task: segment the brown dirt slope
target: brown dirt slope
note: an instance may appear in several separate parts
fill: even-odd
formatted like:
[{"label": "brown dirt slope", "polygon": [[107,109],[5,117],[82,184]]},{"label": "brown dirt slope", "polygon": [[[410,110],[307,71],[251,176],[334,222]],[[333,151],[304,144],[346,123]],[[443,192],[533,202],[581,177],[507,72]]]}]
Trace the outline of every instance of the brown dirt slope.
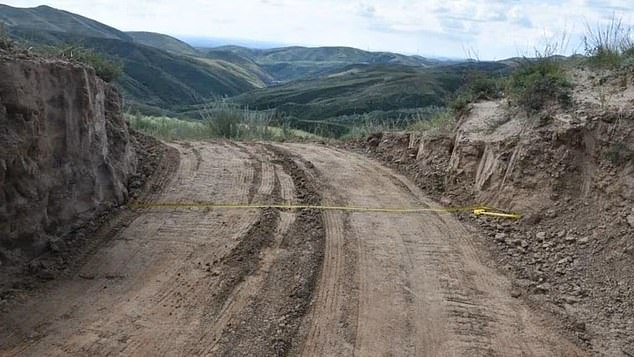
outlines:
[{"label": "brown dirt slope", "polygon": [[553,313],[567,324],[572,333],[598,356],[633,356],[634,349],[634,220],[634,84],[627,80],[629,72],[601,76],[577,69],[573,74],[576,83],[573,109],[569,110],[553,107],[530,117],[503,101],[475,103],[450,133],[410,133],[373,135],[363,145],[365,152],[412,178],[426,193],[448,205],[486,204],[523,213],[526,217],[518,223],[481,219],[471,221],[483,228],[485,242],[497,258],[498,266],[512,276],[516,294],[532,304]]},{"label": "brown dirt slope", "polygon": [[121,205],[128,197],[128,179],[135,173],[137,162],[133,142],[121,113],[121,99],[115,88],[100,80],[91,69],[81,65],[0,51],[0,147],[0,275],[45,252],[62,249],[66,243],[64,239],[69,233],[108,209]]}]

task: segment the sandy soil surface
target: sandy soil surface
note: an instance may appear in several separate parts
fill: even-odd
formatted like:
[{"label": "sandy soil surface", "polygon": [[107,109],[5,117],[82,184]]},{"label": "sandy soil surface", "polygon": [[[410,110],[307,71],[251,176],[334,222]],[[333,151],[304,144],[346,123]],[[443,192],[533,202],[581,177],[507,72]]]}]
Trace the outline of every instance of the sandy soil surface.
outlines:
[{"label": "sandy soil surface", "polygon": [[[0,315],[0,356],[132,355],[159,356],[223,355],[264,356],[284,355],[331,356],[581,356],[587,355],[557,331],[552,323],[511,296],[511,283],[489,265],[478,247],[474,233],[449,214],[406,214],[301,210],[189,208],[131,209],[131,220],[104,241],[69,278],[56,280],[14,303]],[[161,191],[144,198],[156,203],[275,203],[385,207],[437,206],[407,179],[360,155],[313,144],[250,144],[193,142],[170,144],[180,153],[179,167]]]}]

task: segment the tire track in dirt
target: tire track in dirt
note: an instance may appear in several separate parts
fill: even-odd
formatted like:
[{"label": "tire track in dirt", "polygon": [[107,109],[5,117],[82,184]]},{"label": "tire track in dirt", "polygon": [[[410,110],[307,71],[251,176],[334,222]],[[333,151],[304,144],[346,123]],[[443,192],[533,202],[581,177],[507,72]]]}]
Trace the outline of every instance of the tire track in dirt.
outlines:
[{"label": "tire track in dirt", "polygon": [[[305,318],[299,334],[303,338],[293,345],[292,355],[313,356],[337,356],[352,355],[356,337],[356,327],[358,308],[358,296],[357,251],[356,247],[358,243],[355,238],[345,234],[349,227],[349,212],[326,211],[322,213],[325,230],[325,243],[324,260],[316,292],[311,310]],[[309,166],[313,175],[311,179],[320,182],[322,188],[323,204],[332,206],[345,205],[345,201],[336,193],[336,189],[326,184],[325,173],[319,170],[309,161],[302,160],[298,163],[302,166]]]},{"label": "tire track in dirt", "polygon": [[[75,272],[70,279],[94,279],[95,277],[82,274],[79,268],[89,263],[92,256],[98,251],[109,244],[141,215],[139,211],[126,209],[118,212],[96,230],[91,240],[83,249],[82,256],[70,265],[68,269]],[[8,345],[0,344],[0,355],[15,356],[27,355],[27,351],[36,345],[43,339],[44,331],[54,325],[49,321],[38,321],[39,315],[35,315],[35,319],[26,319],[28,323],[24,327],[21,315],[20,319],[10,316],[2,316],[3,324],[11,326],[11,334],[2,336],[6,331],[0,331],[0,336]],[[151,201],[165,190],[171,180],[175,177],[180,164],[179,151],[172,147],[165,147],[161,161],[139,190],[137,199],[145,201]],[[69,319],[73,312],[68,312],[60,316],[64,319]],[[50,299],[46,290],[41,293],[45,299]],[[21,345],[15,342],[21,339],[28,342]],[[56,355],[55,351],[47,351],[51,355]],[[31,312],[36,309],[28,308],[24,310]],[[31,299],[36,299],[40,296],[35,296]],[[64,354],[68,351],[63,348]],[[30,322],[32,327],[27,327]]]},{"label": "tire track in dirt", "polygon": [[[207,341],[214,341],[202,354],[217,354],[219,349],[221,349],[221,335],[229,326],[238,324],[243,311],[249,303],[256,300],[266,282],[266,278],[272,269],[272,266],[279,256],[280,252],[279,248],[283,237],[288,231],[295,218],[295,214],[290,212],[279,212],[279,222],[277,226],[271,246],[262,250],[259,266],[257,270],[247,277],[243,283],[239,286],[227,301],[219,317],[212,327]],[[292,180],[281,171],[276,170],[276,174],[279,178],[279,181],[290,181],[292,189]],[[285,196],[283,193],[281,197],[284,201],[292,201],[292,196]]]},{"label": "tire track in dirt", "polygon": [[[520,301],[510,297],[510,283],[481,262],[474,238],[453,216],[436,214],[394,215],[374,212],[352,213],[306,209],[294,212],[277,210],[177,209],[134,210],[128,227],[119,230],[84,263],[72,279],[57,282],[46,294],[34,297],[2,319],[0,355],[14,356],[157,355],[229,355],[258,356],[292,355],[423,356],[582,356],[586,355],[552,330],[547,320],[540,320]],[[257,202],[369,206],[378,207],[435,206],[411,182],[360,156],[313,144],[171,143],[182,159],[176,175],[157,179],[155,191],[142,199],[158,202]]]},{"label": "tire track in dirt", "polygon": [[[215,354],[219,348],[220,338],[224,330],[236,322],[242,311],[259,293],[277,255],[276,253],[282,238],[294,219],[294,214],[274,211],[277,216],[275,231],[271,233],[272,241],[246,235],[245,242],[251,239],[258,239],[266,245],[255,250],[254,253],[258,253],[258,257],[252,256],[246,257],[258,265],[257,269],[245,272],[243,279],[224,300],[225,302],[217,317],[213,322],[204,335],[191,343],[202,347],[188,351],[192,354],[201,355]],[[258,160],[262,172],[258,175],[260,184],[256,190],[251,190],[249,196],[253,195],[251,200],[266,203],[273,203],[282,200],[291,202],[294,198],[293,184],[291,178],[271,163],[271,158],[261,147],[251,147],[235,144],[240,149]],[[237,256],[244,258],[239,251]],[[273,212],[272,210],[265,210],[265,216],[268,211]],[[223,266],[219,269],[224,271]],[[226,276],[220,279],[225,280]]]},{"label": "tire track in dirt", "polygon": [[[257,221],[257,215],[233,212],[218,213],[214,218],[207,210],[195,210],[191,212],[172,211],[166,217],[163,212],[156,215],[165,218],[162,225],[157,228],[158,237],[153,240],[169,244],[174,248],[173,255],[189,254],[184,262],[199,262],[197,264],[175,261],[174,266],[178,267],[162,285],[160,290],[151,295],[145,296],[145,300],[152,302],[146,314],[150,318],[166,316],[180,324],[187,326],[186,321],[197,320],[195,313],[209,302],[209,292],[219,288],[226,289],[235,279],[235,275],[226,280],[214,274],[210,267],[223,255],[222,251],[234,251],[243,239],[250,237],[254,234],[253,223]],[[226,165],[199,166],[198,155],[182,154],[185,159],[181,169],[179,179],[176,184],[184,189],[177,190],[171,189],[169,195],[173,192],[179,197],[174,200],[190,203],[194,197],[199,197],[207,192],[225,191],[223,182],[230,184],[237,188],[238,195],[245,199],[250,185],[244,178],[254,177],[248,156],[236,155],[235,150],[224,145],[211,147],[203,145],[199,151],[204,155],[234,157],[230,162],[236,164]],[[177,333],[163,330],[156,334],[139,339],[139,343],[127,345],[120,353],[132,355],[143,353],[155,354],[174,353],[175,343],[182,345],[186,342],[184,335],[196,332],[182,328]],[[217,234],[227,234],[232,239],[219,249],[197,251],[196,247],[201,246],[205,233],[217,230]],[[114,320],[107,326],[96,327],[96,329],[115,330],[117,326],[134,323],[134,319],[123,318],[122,320]],[[98,354],[105,352],[100,338],[92,348],[83,347],[82,350]],[[218,177],[216,183],[206,184],[200,178]],[[228,224],[217,228],[217,218],[224,218]],[[153,324],[147,321],[139,328],[148,328]],[[192,145],[184,145],[185,149],[193,151]],[[235,165],[235,171],[226,169]],[[234,175],[239,178],[236,187]],[[207,190],[200,190],[201,186],[206,186]],[[142,227],[139,234],[146,230]],[[142,245],[139,249],[147,250]],[[134,345],[141,349],[136,351]]]},{"label": "tire track in dirt", "polygon": [[[239,320],[231,328],[224,331],[216,351],[217,355],[274,356],[286,355],[291,348],[303,317],[307,311],[313,295],[323,256],[324,230],[320,212],[308,209],[300,211],[279,244],[275,258],[265,279],[265,283],[253,300],[243,311]],[[300,167],[285,151],[266,145],[266,149],[277,156],[276,166],[279,165],[292,178],[298,202],[304,204],[319,204],[321,200],[318,187]]]},{"label": "tire track in dirt", "polygon": [[[585,356],[584,352],[551,330],[549,324],[531,315],[530,309],[510,296],[510,283],[498,273],[482,264],[472,237],[456,219],[449,215],[430,214],[420,215],[388,215],[381,213],[355,213],[350,214],[350,226],[344,234],[355,236],[358,242],[358,265],[359,273],[358,318],[353,354],[361,356],[389,355],[413,356]],[[329,148],[306,145],[284,145],[288,150],[313,162],[319,171],[327,172],[325,189],[337,188],[346,204],[382,207],[436,206],[405,179],[366,159]],[[337,347],[322,347],[337,340],[338,329],[325,329],[320,333],[308,333],[305,346],[318,346],[309,352],[326,350],[345,351],[348,346],[341,342]],[[318,296],[312,319],[325,324],[331,319],[328,303],[333,298],[323,298],[321,304]],[[331,289],[336,278],[323,275],[318,289]]]},{"label": "tire track in dirt", "polygon": [[[7,339],[1,335],[0,355],[183,355],[188,343],[210,318],[204,309],[214,287],[219,285],[220,276],[213,272],[221,262],[226,263],[231,252],[245,235],[254,230],[251,226],[262,214],[257,210],[236,211],[222,210],[168,210],[133,210],[133,221],[83,264],[76,277],[67,281],[61,281],[46,295],[32,300],[1,321],[11,324],[11,331],[24,331],[23,337],[13,334]],[[143,201],[176,202],[235,200],[246,201],[255,176],[249,157],[229,145],[200,143],[181,145],[176,143],[171,146],[180,153],[181,163],[174,179],[164,178],[161,183],[154,183],[154,192],[142,198]],[[169,162],[178,163],[178,155]],[[199,150],[201,161],[198,156],[193,149]],[[261,220],[270,224],[273,220]]]},{"label": "tire track in dirt", "polygon": [[[356,320],[349,315],[356,316],[356,311],[351,312],[345,308],[356,307],[355,303],[350,303],[355,290],[353,286],[356,285],[354,266],[350,263],[346,266],[346,252],[344,232],[348,215],[338,212],[328,211],[323,214],[326,231],[326,243],[323,266],[317,292],[311,314],[308,318],[310,325],[305,344],[301,347],[301,356],[319,356],[352,355],[354,343],[355,327],[349,323]],[[350,280],[347,285],[344,280]],[[339,331],[333,334],[332,331]]]}]

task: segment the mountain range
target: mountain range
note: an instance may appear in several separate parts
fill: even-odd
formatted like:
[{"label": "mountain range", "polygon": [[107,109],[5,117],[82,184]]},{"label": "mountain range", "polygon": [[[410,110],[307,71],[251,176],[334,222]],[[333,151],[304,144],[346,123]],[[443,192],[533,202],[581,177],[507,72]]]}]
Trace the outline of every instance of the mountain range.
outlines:
[{"label": "mountain range", "polygon": [[[94,50],[123,64],[123,74],[117,81],[129,106],[146,113],[173,113],[186,112],[197,105],[218,98],[230,98],[238,103],[259,109],[276,109],[301,118],[318,119],[371,111],[444,105],[449,97],[461,84],[464,67],[452,62],[386,52],[370,52],[348,47],[288,47],[265,49],[257,49],[238,46],[196,47],[168,35],[149,32],[125,32],[85,17],[47,6],[31,8],[17,8],[0,4],[0,21],[12,38],[28,46],[57,46],[80,45]],[[505,65],[499,63],[492,70],[502,70]],[[489,70],[490,64],[483,64],[482,68]]]}]

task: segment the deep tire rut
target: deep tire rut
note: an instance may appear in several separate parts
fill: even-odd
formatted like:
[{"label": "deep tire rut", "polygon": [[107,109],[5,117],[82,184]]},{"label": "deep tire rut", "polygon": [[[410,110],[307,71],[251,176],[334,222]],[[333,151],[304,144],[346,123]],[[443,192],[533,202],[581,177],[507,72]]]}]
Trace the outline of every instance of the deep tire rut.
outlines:
[{"label": "deep tire rut", "polygon": [[[276,258],[268,268],[269,272],[259,292],[241,313],[240,319],[223,333],[220,344],[216,351],[217,355],[256,356],[284,356],[290,351],[296,339],[302,320],[310,306],[323,259],[324,239],[324,225],[319,211],[308,209],[298,213],[276,248]],[[290,176],[295,187],[296,203],[312,205],[320,204],[321,200],[318,187],[291,157],[286,151],[268,146],[267,150],[276,156],[275,164],[282,168],[284,172]]]}]

